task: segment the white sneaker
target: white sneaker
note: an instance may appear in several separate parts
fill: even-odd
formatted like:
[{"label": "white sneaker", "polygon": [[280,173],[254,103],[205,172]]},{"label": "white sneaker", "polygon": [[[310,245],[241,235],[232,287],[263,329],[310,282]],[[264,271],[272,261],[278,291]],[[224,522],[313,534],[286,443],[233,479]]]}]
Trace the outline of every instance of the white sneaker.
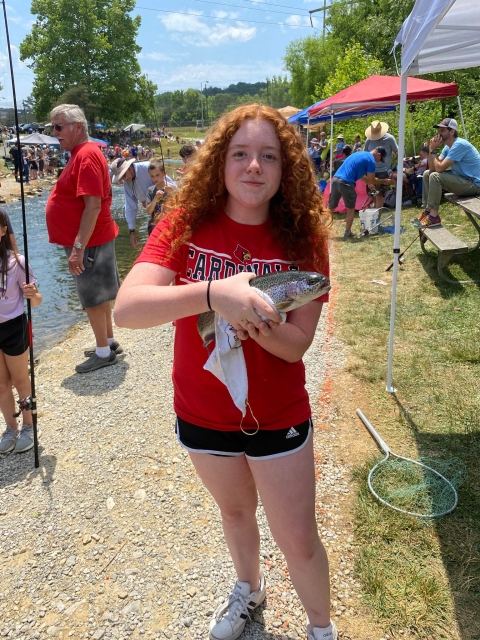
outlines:
[{"label": "white sneaker", "polygon": [[237,580],[234,589],[227,600],[218,607],[215,611],[209,626],[210,633],[209,634],[210,640],[236,640],[244,630],[247,620],[253,612],[255,608],[263,602],[266,594],[265,579],[261,572],[259,588],[255,591],[251,591],[250,583]]},{"label": "white sneaker", "polygon": [[337,631],[335,624],[331,621],[329,627],[322,629],[316,627],[312,629],[310,625],[308,623],[306,628],[308,640],[338,640],[338,636]]},{"label": "white sneaker", "polygon": [[15,448],[17,440],[19,436],[19,429],[14,429],[9,425],[7,425],[5,430],[2,435],[0,441],[0,453],[4,454],[10,452]]},{"label": "white sneaker", "polygon": [[[25,452],[34,447],[34,442],[33,425],[22,425],[16,444],[15,448],[14,453],[20,453]],[[37,437],[41,436],[41,431],[37,428]]]}]

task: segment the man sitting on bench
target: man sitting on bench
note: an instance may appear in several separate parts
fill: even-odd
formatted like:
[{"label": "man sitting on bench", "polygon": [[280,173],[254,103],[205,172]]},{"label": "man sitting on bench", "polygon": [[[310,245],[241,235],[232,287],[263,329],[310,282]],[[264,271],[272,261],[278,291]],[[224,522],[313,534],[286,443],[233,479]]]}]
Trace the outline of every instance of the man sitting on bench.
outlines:
[{"label": "man sitting on bench", "polygon": [[[480,195],[480,154],[475,147],[466,140],[458,137],[458,125],[456,120],[452,118],[444,118],[440,124],[434,125],[439,133],[429,141],[429,151],[428,168],[423,175],[422,204],[424,210],[414,222],[416,227],[424,228],[441,225],[441,220],[438,212],[442,195],[442,190],[446,190],[457,195],[472,196]],[[446,144],[438,157],[437,150],[443,144]]]}]

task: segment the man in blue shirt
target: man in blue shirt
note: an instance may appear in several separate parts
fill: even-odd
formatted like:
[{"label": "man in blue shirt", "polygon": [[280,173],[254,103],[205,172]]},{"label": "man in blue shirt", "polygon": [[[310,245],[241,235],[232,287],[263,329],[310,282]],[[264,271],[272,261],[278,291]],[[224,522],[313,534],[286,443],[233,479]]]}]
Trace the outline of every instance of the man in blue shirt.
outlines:
[{"label": "man in blue shirt", "polygon": [[[438,213],[443,189],[458,195],[475,197],[480,194],[480,154],[475,147],[466,140],[458,137],[458,122],[452,118],[444,118],[441,123],[435,126],[438,133],[429,141],[429,151],[428,168],[423,175],[422,203],[424,210],[414,222],[416,226],[423,228],[441,225],[441,219]],[[446,144],[438,156],[438,149],[442,144]]]},{"label": "man in blue shirt", "polygon": [[[392,180],[387,178],[377,178],[375,175],[376,163],[384,160],[387,152],[384,147],[380,146],[369,152],[361,151],[348,156],[337,171],[332,181],[328,207],[333,212],[337,206],[341,197],[342,197],[347,208],[345,238],[355,237],[351,229],[355,214],[355,206],[357,195],[355,188],[357,180],[361,179],[369,185],[392,184]],[[344,147],[344,153],[351,153],[351,149],[348,145]]]}]

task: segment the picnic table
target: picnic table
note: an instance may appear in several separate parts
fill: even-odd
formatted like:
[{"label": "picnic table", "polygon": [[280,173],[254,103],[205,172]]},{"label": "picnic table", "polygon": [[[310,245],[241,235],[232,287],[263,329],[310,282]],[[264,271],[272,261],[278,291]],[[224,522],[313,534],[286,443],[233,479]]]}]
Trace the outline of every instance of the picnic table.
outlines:
[{"label": "picnic table", "polygon": [[421,247],[424,253],[428,253],[424,246],[428,240],[435,246],[438,251],[437,271],[440,277],[447,282],[457,284],[462,284],[474,282],[479,282],[476,280],[470,280],[460,281],[449,278],[443,270],[455,255],[470,253],[480,248],[480,197],[472,197],[458,196],[449,192],[444,196],[448,201],[461,207],[474,227],[478,235],[478,238],[475,245],[471,247],[451,233],[441,225],[433,228],[420,229],[420,241]]}]

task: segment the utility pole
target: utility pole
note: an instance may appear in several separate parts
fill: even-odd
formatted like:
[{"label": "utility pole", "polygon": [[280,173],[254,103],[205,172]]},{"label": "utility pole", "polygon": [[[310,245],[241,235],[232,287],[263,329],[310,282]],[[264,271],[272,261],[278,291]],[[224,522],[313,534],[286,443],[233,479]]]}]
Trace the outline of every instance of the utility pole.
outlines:
[{"label": "utility pole", "polygon": [[208,125],[208,102],[207,87],[208,81],[206,81],[205,84],[205,116],[207,123],[207,127]]},{"label": "utility pole", "polygon": [[209,84],[208,83],[208,81],[202,81],[201,84],[201,93],[200,97],[201,103],[201,115],[202,131],[204,127],[204,120],[203,101],[203,85]]}]

